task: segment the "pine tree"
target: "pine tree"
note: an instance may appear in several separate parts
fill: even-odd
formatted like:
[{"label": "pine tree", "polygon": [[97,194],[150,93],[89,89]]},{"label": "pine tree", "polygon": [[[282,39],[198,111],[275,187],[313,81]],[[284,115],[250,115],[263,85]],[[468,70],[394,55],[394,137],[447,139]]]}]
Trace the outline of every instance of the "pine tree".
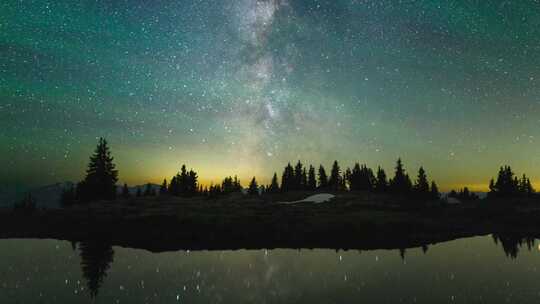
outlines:
[{"label": "pine tree", "polygon": [[281,188],[281,192],[286,192],[294,190],[295,182],[295,174],[294,169],[289,162],[288,164],[285,168],[282,175]]},{"label": "pine tree", "polygon": [[259,195],[259,187],[258,185],[255,177],[254,176],[249,185],[248,192],[249,195]]},{"label": "pine tree", "polygon": [[388,188],[388,182],[386,174],[384,170],[379,166],[377,171],[377,175],[376,182],[374,187],[375,191],[379,193],[383,193],[387,192]]},{"label": "pine tree", "polygon": [[337,161],[336,159],[333,164],[330,176],[328,182],[329,188],[334,191],[340,191],[342,186],[342,183],[341,170]]},{"label": "pine tree", "polygon": [[294,173],[293,184],[292,186],[293,190],[302,190],[302,178],[303,166],[301,162],[299,161],[298,161],[294,169]]},{"label": "pine tree", "polygon": [[436,185],[435,181],[432,181],[431,185],[430,194],[431,199],[435,200],[439,200],[440,198],[440,192],[439,192],[437,184]]},{"label": "pine tree", "polygon": [[312,165],[310,165],[308,173],[307,186],[308,189],[311,190],[315,190],[317,187],[317,183],[315,169]]},{"label": "pine tree", "polygon": [[122,198],[127,199],[129,199],[131,195],[130,195],[128,186],[125,182],[122,189]]},{"label": "pine tree", "polygon": [[242,190],[241,182],[240,181],[237,177],[235,174],[233,183],[234,191],[235,192],[241,192]]},{"label": "pine tree", "polygon": [[167,180],[165,179],[164,178],[163,182],[160,187],[159,192],[160,195],[166,195],[168,191]]},{"label": "pine tree", "polygon": [[390,189],[392,193],[404,195],[409,193],[412,187],[412,183],[409,177],[405,172],[401,159],[399,158],[397,161],[395,169],[395,173],[394,177],[391,181],[390,185]]},{"label": "pine tree", "polygon": [[106,139],[100,138],[94,153],[90,158],[85,179],[79,184],[79,188],[78,190],[81,200],[85,201],[104,200],[114,200],[116,197],[116,193],[117,189],[116,184],[118,180],[118,172],[115,168],[114,159],[111,155]]},{"label": "pine tree", "polygon": [[515,177],[513,172],[510,166],[505,166],[500,168],[497,178],[495,182],[491,181],[490,184],[490,188],[489,197],[510,197],[518,195],[520,193],[519,188],[519,180]]},{"label": "pine tree", "polygon": [[267,190],[268,193],[275,193],[279,192],[279,187],[277,173],[274,173],[273,177],[272,178],[271,183]]},{"label": "pine tree", "polygon": [[423,167],[420,167],[415,185],[414,186],[414,190],[417,197],[424,199],[424,198],[428,198],[430,195],[429,183],[427,177],[426,173]]},{"label": "pine tree", "polygon": [[306,169],[305,166],[302,170],[300,181],[300,189],[302,190],[306,190],[308,187],[308,178]]},{"label": "pine tree", "polygon": [[321,164],[318,171],[319,184],[319,188],[322,189],[327,189],[328,187],[328,178],[325,170],[323,166]]}]

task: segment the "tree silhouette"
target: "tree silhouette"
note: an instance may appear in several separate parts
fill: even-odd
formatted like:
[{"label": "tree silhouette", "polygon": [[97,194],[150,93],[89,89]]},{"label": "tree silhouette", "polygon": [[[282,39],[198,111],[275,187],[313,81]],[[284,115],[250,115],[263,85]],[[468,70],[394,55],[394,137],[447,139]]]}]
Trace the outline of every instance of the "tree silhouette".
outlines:
[{"label": "tree silhouette", "polygon": [[431,193],[430,194],[429,184],[426,173],[423,167],[420,167],[418,173],[417,179],[415,184],[414,187],[414,191],[416,196],[421,199],[425,199],[429,198]]},{"label": "tree silhouette", "polygon": [[520,183],[517,177],[515,177],[513,172],[510,166],[501,166],[496,181],[490,180],[490,192],[487,194],[491,197],[499,197],[503,198],[516,196],[520,194]]},{"label": "tree silhouette", "polygon": [[249,185],[248,190],[248,194],[251,195],[259,195],[259,187],[255,177],[253,177]]},{"label": "tree silhouette", "polygon": [[199,189],[198,184],[198,178],[197,173],[193,170],[187,171],[186,165],[182,165],[180,172],[170,180],[169,186],[168,193],[175,196],[181,196],[188,197],[193,196],[197,194]]},{"label": "tree silhouette", "polygon": [[118,180],[118,173],[113,162],[114,158],[112,156],[106,140],[101,137],[94,153],[90,158],[85,178],[78,186],[78,191],[81,201],[106,200],[114,200],[116,197],[116,184]]},{"label": "tree silhouette", "polygon": [[376,179],[374,175],[372,170],[365,165],[360,166],[357,162],[352,170],[348,169],[345,174],[345,178],[349,184],[349,189],[352,191],[372,191],[376,182]]},{"label": "tree silhouette", "polygon": [[388,191],[388,182],[386,174],[384,170],[379,166],[377,172],[376,182],[375,183],[374,190],[379,193],[384,193]]},{"label": "tree silhouette", "polygon": [[79,243],[82,273],[87,282],[87,286],[90,293],[91,298],[97,297],[100,288],[114,258],[114,252],[111,246],[108,244],[97,241],[85,241]]},{"label": "tree silhouette", "polygon": [[306,168],[304,167],[302,170],[302,172],[300,178],[300,189],[303,190],[307,190],[308,188],[308,177]]},{"label": "tree silhouette", "polygon": [[396,194],[405,195],[411,192],[412,184],[409,177],[405,172],[401,159],[399,158],[396,163],[395,172],[394,178],[390,181],[390,189],[392,193]]},{"label": "tree silhouette", "polygon": [[160,195],[166,195],[168,193],[168,189],[167,180],[165,179],[164,178],[163,182],[160,187],[159,192]]},{"label": "tree silhouette", "polygon": [[307,180],[307,189],[310,190],[315,190],[317,187],[317,180],[316,176],[315,169],[311,164],[309,167],[309,168]]},{"label": "tree silhouette", "polygon": [[136,197],[140,197],[142,196],[142,192],[141,187],[137,187],[136,193]]},{"label": "tree silhouette", "polygon": [[302,190],[303,187],[302,182],[303,178],[302,176],[303,170],[303,166],[301,162],[302,161],[298,161],[294,169],[294,177],[293,179],[292,190]]},{"label": "tree silhouette", "polygon": [[281,187],[281,191],[283,192],[287,192],[293,190],[295,190],[295,173],[294,169],[289,162],[288,164],[285,168],[282,175]]},{"label": "tree silhouette", "polygon": [[328,187],[328,178],[325,169],[321,164],[319,167],[318,173],[319,183],[319,188],[322,189],[327,189]]},{"label": "tree silhouette", "polygon": [[274,173],[273,177],[272,178],[271,183],[267,190],[268,193],[275,193],[279,192],[279,185],[278,180],[277,173]]},{"label": "tree silhouette", "polygon": [[474,201],[479,199],[479,196],[473,192],[470,191],[468,187],[465,187],[458,192],[457,193],[454,189],[449,193],[448,197],[452,197],[457,199],[463,202],[467,202]]},{"label": "tree silhouette", "polygon": [[431,184],[430,195],[431,199],[435,200],[439,200],[440,198],[440,193],[437,185],[434,180]]},{"label": "tree silhouette", "polygon": [[330,176],[328,180],[328,185],[330,189],[334,191],[338,191],[343,190],[342,187],[342,183],[341,170],[337,161],[336,159],[333,164]]}]

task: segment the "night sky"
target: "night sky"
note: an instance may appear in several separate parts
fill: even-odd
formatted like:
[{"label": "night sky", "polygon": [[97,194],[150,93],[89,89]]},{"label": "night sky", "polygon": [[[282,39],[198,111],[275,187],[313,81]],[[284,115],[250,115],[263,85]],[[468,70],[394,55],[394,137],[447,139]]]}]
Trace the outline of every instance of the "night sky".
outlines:
[{"label": "night sky", "polygon": [[303,160],[308,163],[330,165],[335,158],[345,166],[352,166],[355,161],[391,170],[400,155],[413,177],[421,163],[444,190],[466,184],[481,190],[502,164],[511,164],[517,173],[525,173],[540,182],[540,0],[499,1],[386,1],[296,0],[144,1],[140,0],[54,1],[2,0],[0,8],[0,182],[10,185],[37,185],[80,179],[100,135],[109,140],[123,183],[158,182],[175,174],[183,162],[196,170],[204,183],[237,173],[245,184],[253,174],[265,183],[289,161]]}]

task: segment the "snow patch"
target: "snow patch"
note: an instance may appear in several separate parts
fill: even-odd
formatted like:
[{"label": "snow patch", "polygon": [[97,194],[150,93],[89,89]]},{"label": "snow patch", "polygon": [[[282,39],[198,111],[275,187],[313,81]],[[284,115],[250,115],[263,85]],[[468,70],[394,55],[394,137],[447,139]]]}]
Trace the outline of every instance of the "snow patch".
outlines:
[{"label": "snow patch", "polygon": [[320,193],[322,194],[318,194],[310,196],[302,200],[287,202],[280,202],[280,204],[292,204],[303,203],[308,202],[317,204],[322,203],[328,202],[333,199],[335,195],[324,193]]}]

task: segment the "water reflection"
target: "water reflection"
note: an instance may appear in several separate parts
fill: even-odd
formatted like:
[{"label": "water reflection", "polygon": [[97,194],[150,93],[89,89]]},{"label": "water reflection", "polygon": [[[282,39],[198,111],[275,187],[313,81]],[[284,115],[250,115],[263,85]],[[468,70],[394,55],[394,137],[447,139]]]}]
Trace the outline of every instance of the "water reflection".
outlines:
[{"label": "water reflection", "polygon": [[540,252],[531,249],[535,247],[535,238],[507,234],[491,235],[417,247],[388,250],[371,250],[299,249],[212,251],[185,251],[152,253],[145,250],[114,247],[104,242],[90,241],[74,243],[50,240],[0,240],[0,303],[175,303],[179,302],[200,303],[348,303],[352,302],[417,303],[538,303],[540,297],[535,282],[540,281],[540,268],[535,267],[540,261]]},{"label": "water reflection", "polygon": [[529,236],[525,236],[512,234],[492,234],[492,237],[496,245],[500,243],[507,257],[514,259],[516,259],[520,250],[523,246],[527,247],[528,251],[531,251],[535,246],[535,238]]},{"label": "water reflection", "polygon": [[[96,297],[102,284],[113,261],[114,253],[112,246],[106,243],[98,241],[86,241],[78,243],[78,248],[81,261],[81,266],[82,274],[86,281],[89,292],[92,298]],[[75,248],[77,245],[71,245]]]}]

